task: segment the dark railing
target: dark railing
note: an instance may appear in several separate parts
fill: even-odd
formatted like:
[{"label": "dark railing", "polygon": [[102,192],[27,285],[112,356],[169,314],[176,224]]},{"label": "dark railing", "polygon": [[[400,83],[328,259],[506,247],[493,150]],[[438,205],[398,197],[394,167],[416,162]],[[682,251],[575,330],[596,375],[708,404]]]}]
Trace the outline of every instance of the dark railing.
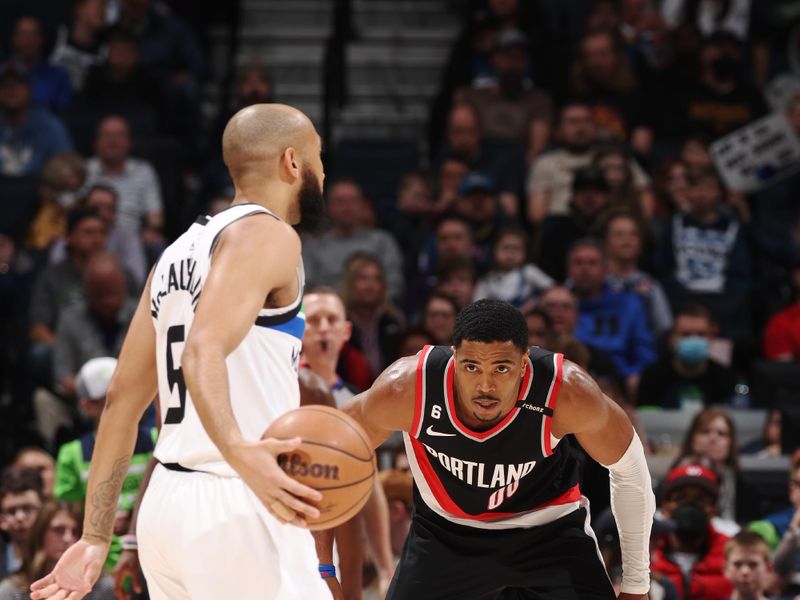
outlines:
[{"label": "dark railing", "polygon": [[352,12],[350,0],[335,0],[333,6],[333,18],[331,34],[326,44],[324,56],[322,133],[323,143],[326,149],[326,163],[330,163],[333,155],[333,144],[332,133],[334,116],[337,110],[345,105],[347,98],[346,52],[347,42],[353,38]]},{"label": "dark railing", "polygon": [[226,42],[227,50],[225,74],[221,86],[220,103],[220,107],[226,107],[230,106],[231,96],[235,88],[235,84],[237,72],[237,58],[240,46],[240,36],[242,0],[234,0],[226,3],[227,9],[218,9],[224,13],[224,18],[227,23],[227,31]]}]

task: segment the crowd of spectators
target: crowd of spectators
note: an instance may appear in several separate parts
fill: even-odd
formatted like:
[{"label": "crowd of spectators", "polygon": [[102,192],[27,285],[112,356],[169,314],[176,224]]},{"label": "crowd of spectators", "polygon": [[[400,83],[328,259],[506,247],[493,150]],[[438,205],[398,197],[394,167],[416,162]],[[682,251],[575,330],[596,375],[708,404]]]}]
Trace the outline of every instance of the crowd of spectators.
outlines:
[{"label": "crowd of spectators", "polygon": [[[711,143],[767,115],[782,115],[791,136],[800,134],[800,20],[791,0],[478,0],[460,3],[466,24],[453,43],[431,111],[425,152],[417,170],[399,174],[393,197],[368,197],[364,181],[329,170],[326,188],[329,227],[320,236],[304,238],[303,259],[314,301],[307,303],[306,364],[323,376],[340,404],[394,360],[432,344],[449,344],[456,316],[467,303],[480,298],[505,299],[525,313],[531,343],[557,350],[590,372],[605,392],[627,410],[653,456],[670,455],[658,492],[661,507],[653,537],[654,598],[691,599],[794,597],[800,590],[800,456],[800,411],[788,407],[761,366],[779,366],[783,377],[796,382],[800,349],[800,175],[763,171],[757,187],[736,190]],[[148,271],[161,252],[197,215],[223,211],[234,194],[218,147],[222,129],[233,112],[254,102],[280,101],[281,85],[260,62],[242,65],[215,116],[204,114],[202,90],[211,75],[202,40],[181,3],[164,0],[73,0],[60,20],[22,11],[10,18],[0,52],[0,452],[0,579],[0,598],[10,598],[45,571],[80,533],[78,515],[109,363],[117,354]],[[744,516],[745,495],[761,491],[742,484],[740,456],[790,456],[784,506]],[[395,438],[381,455],[395,560],[409,527],[412,482]],[[610,575],[618,581],[619,556],[608,506],[607,479],[584,458],[585,487]],[[635,420],[645,408],[686,417],[684,443],[665,444]],[[738,439],[734,411],[754,408],[767,417],[761,439]],[[379,597],[386,564],[367,552],[363,597]],[[124,534],[142,469],[130,473],[114,531]],[[150,459],[154,436],[151,412],[142,424],[137,445],[138,466]],[[92,597],[113,598],[108,579],[101,579]]]}]

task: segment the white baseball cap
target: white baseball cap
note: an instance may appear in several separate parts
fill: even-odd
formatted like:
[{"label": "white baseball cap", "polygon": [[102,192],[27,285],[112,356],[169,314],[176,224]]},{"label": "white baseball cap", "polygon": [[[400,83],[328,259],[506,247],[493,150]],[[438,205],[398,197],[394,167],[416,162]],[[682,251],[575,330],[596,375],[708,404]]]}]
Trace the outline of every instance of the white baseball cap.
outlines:
[{"label": "white baseball cap", "polygon": [[90,400],[101,400],[105,398],[109,383],[117,365],[117,359],[110,357],[102,357],[89,360],[82,366],[76,378],[76,387],[79,397]]}]

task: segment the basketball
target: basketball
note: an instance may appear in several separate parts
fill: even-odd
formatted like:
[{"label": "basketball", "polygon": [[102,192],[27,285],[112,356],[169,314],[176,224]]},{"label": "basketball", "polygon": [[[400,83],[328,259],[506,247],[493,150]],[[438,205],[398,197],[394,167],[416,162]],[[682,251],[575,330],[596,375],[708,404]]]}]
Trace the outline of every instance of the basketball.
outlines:
[{"label": "basketball", "polygon": [[374,454],[366,434],[358,423],[341,411],[323,405],[314,405],[299,408],[286,413],[273,422],[263,435],[279,439],[303,438],[301,446],[290,454],[278,455],[278,462],[285,472],[298,481],[321,492],[323,497],[319,504],[320,516],[316,519],[307,519],[308,528],[312,530],[327,529],[338,525],[350,519],[363,507],[372,491],[376,474]]}]

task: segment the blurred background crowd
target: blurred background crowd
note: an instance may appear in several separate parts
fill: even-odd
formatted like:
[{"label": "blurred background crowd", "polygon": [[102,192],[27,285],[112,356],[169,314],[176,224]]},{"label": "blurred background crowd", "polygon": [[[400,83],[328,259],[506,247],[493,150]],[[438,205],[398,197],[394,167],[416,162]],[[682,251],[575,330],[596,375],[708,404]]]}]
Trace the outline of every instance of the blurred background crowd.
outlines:
[{"label": "blurred background crowd", "polygon": [[[646,445],[661,507],[652,543],[657,598],[796,597],[800,589],[800,381],[800,5],[794,0],[250,0],[212,4],[173,0],[6,0],[0,3],[0,499],[0,577],[13,576],[0,596],[35,578],[79,535],[79,512],[105,387],[147,273],[165,246],[200,215],[224,211],[234,194],[219,148],[222,129],[232,113],[254,102],[288,102],[308,112],[325,141],[327,230],[304,240],[303,256],[308,282],[304,363],[326,380],[340,405],[395,359],[432,344],[449,344],[456,314],[479,297],[505,300],[519,307],[527,319],[530,342],[562,353],[592,373],[606,393],[628,411]],[[392,439],[380,452],[395,554],[400,552],[410,516],[411,482],[399,443]],[[583,490],[591,499],[595,526],[612,578],[619,578],[619,559],[604,470],[583,455]],[[123,534],[156,436],[153,411],[144,417],[116,528]],[[367,546],[363,578],[367,598],[376,572]],[[740,591],[757,580],[761,596]],[[97,598],[114,597],[108,581]]]}]

